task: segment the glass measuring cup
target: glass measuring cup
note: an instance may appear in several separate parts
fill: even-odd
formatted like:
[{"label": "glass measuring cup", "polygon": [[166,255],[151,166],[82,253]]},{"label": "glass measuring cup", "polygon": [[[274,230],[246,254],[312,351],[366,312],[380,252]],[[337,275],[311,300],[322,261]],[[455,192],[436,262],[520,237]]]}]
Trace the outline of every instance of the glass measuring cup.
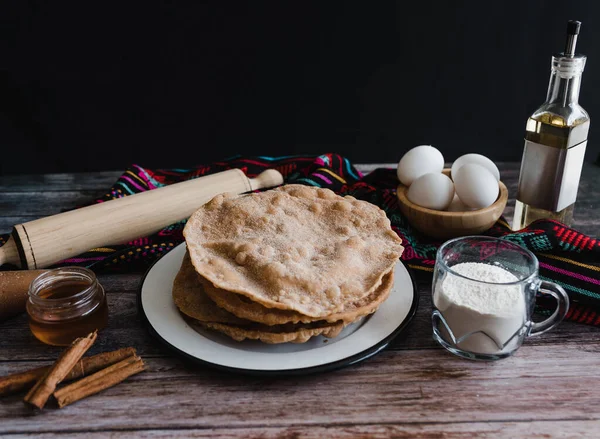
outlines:
[{"label": "glass measuring cup", "polygon": [[[538,335],[555,327],[566,315],[569,305],[568,295],[562,287],[554,283],[542,280],[538,277],[539,263],[534,254],[517,244],[502,239],[480,236],[469,236],[451,240],[443,244],[437,252],[432,289],[433,303],[432,323],[434,339],[451,352],[465,358],[481,360],[496,360],[510,356],[520,347],[527,336]],[[540,322],[533,322],[532,317],[537,293],[553,297],[557,302],[558,306],[551,316]]]}]

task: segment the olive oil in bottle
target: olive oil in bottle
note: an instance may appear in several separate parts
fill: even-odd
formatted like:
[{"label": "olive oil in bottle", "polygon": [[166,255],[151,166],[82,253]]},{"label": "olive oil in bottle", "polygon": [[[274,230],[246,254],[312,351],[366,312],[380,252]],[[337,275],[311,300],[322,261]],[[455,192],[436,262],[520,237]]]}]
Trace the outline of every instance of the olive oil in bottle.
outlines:
[{"label": "olive oil in bottle", "polygon": [[555,219],[568,225],[572,224],[573,214],[586,147],[590,121],[588,114],[578,103],[581,79],[586,60],[586,56],[574,53],[581,23],[577,21],[569,21],[567,28],[567,41],[565,51],[552,57],[551,75],[546,102],[530,116],[526,125],[525,144],[521,167],[513,224],[513,230],[519,230],[538,219],[546,218]]}]

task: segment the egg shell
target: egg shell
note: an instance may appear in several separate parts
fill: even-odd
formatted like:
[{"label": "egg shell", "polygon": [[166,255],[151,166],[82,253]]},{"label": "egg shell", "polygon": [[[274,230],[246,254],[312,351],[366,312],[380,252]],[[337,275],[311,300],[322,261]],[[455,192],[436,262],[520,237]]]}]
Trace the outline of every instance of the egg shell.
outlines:
[{"label": "egg shell", "polygon": [[477,210],[468,206],[462,202],[456,193],[455,193],[454,197],[452,201],[446,210],[449,212],[465,212]]},{"label": "egg shell", "polygon": [[406,186],[410,186],[417,178],[428,173],[441,173],[444,167],[444,158],[440,151],[431,145],[421,145],[411,149],[405,153],[399,162],[397,170],[397,175],[400,182]]},{"label": "egg shell", "polygon": [[453,179],[459,168],[468,163],[473,163],[478,164],[486,168],[493,174],[497,181],[500,181],[500,173],[498,168],[493,161],[483,155],[474,153],[471,153],[460,156],[452,165],[451,170],[451,175]]},{"label": "egg shell", "polygon": [[453,182],[449,177],[441,173],[428,173],[417,178],[408,189],[406,196],[412,202],[423,207],[436,210],[445,210],[450,204],[454,196],[455,191]]},{"label": "egg shell", "polygon": [[472,163],[467,163],[459,168],[454,178],[454,183],[456,192],[463,203],[472,208],[484,208],[489,206],[495,202],[499,194],[499,184],[494,175],[486,168],[478,164]]}]

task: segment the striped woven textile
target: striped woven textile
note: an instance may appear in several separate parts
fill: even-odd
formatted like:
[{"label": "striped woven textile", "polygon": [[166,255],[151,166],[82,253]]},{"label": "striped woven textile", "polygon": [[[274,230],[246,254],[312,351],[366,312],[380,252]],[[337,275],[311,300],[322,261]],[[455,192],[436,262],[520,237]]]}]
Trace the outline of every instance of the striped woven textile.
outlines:
[{"label": "striped woven textile", "polygon": [[[320,156],[254,157],[250,158],[236,157],[221,162],[185,169],[151,170],[136,165],[130,166],[104,196],[94,201],[99,203],[232,168],[241,168],[250,178],[269,168],[278,169],[284,176],[286,183],[295,183],[328,188],[342,195],[350,195],[370,202],[382,208],[391,220],[392,226],[404,242],[405,249],[402,259],[420,276],[430,281],[437,249],[441,243],[423,235],[410,226],[399,210],[395,191],[398,183],[395,170],[380,168],[365,176],[358,172],[346,158],[336,154],[325,154]],[[518,232],[512,232],[503,217],[487,234],[515,242],[527,248],[536,254],[540,263],[540,278],[558,283],[568,291],[572,303],[567,319],[600,327],[600,241],[569,228],[558,222],[541,220]],[[64,261],[58,265],[78,265],[87,266],[97,272],[115,271],[120,272],[145,270],[153,261],[183,241],[182,232],[185,222],[170,225],[152,236],[139,238],[122,245],[92,249],[86,253]],[[553,304],[540,297],[538,311],[547,313]],[[0,246],[8,239],[8,235],[0,235]]]}]

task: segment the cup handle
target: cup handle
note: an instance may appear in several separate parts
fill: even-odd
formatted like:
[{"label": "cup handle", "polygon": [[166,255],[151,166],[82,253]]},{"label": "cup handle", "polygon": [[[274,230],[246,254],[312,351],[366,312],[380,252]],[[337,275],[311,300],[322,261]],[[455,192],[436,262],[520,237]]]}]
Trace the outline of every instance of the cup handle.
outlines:
[{"label": "cup handle", "polygon": [[529,332],[529,336],[539,335],[553,328],[560,323],[566,315],[569,308],[569,298],[565,290],[561,286],[551,282],[541,281],[539,289],[539,292],[550,295],[555,298],[558,304],[557,308],[553,314],[548,318],[540,322],[533,323]]}]

